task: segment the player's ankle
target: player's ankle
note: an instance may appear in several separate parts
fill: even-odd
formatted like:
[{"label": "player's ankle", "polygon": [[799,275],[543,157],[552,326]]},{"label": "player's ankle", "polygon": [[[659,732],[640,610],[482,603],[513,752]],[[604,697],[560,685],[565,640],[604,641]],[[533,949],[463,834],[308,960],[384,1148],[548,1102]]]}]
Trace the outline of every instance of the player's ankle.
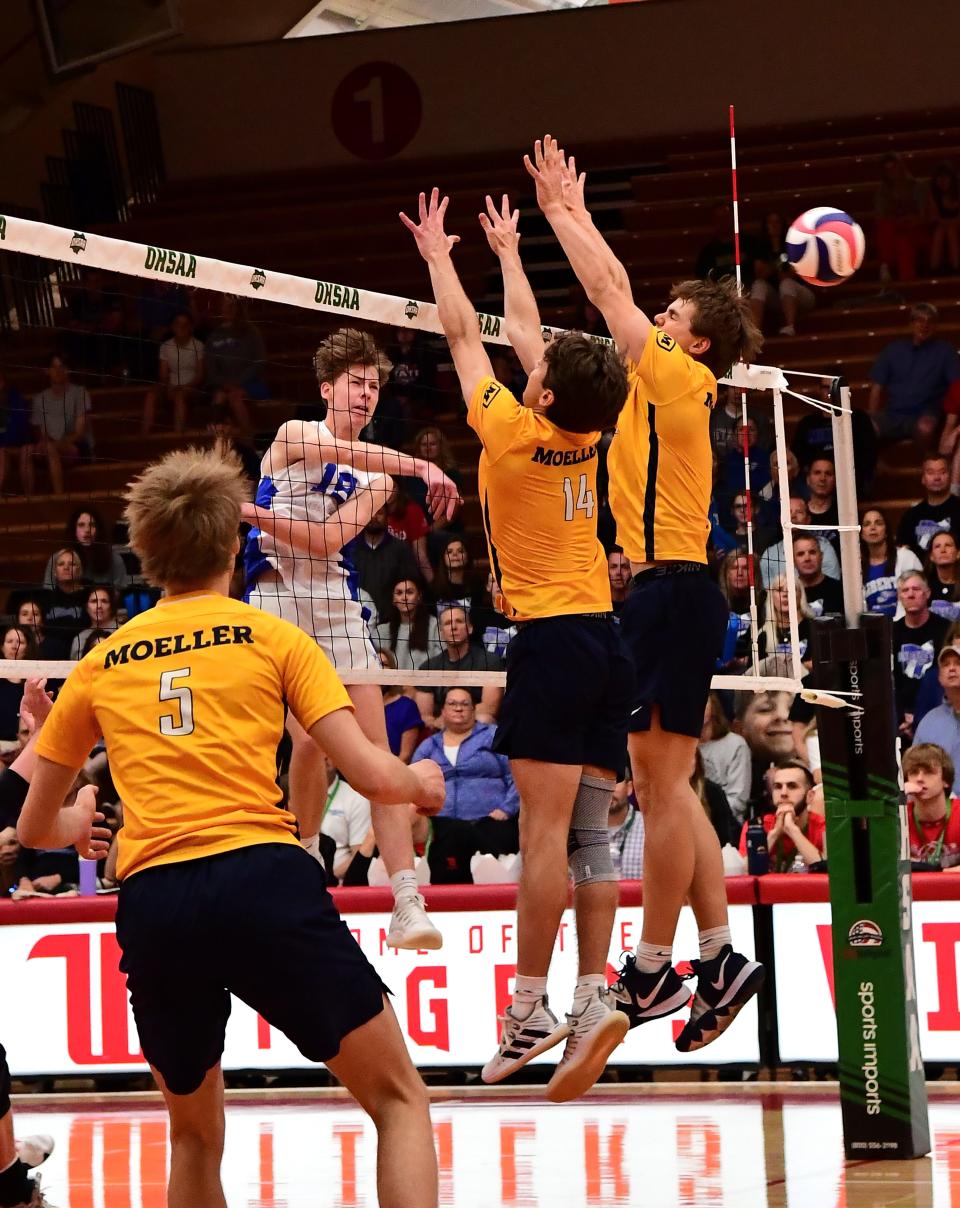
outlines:
[{"label": "player's ankle", "polygon": [[662,969],[664,965],[672,962],[672,946],[666,945],[649,943],[642,941],[637,945],[635,955],[636,967],[640,972],[649,973],[655,973]]},{"label": "player's ankle", "polygon": [[419,887],[414,870],[410,868],[401,870],[391,875],[390,884],[396,901],[402,897],[419,894]]}]

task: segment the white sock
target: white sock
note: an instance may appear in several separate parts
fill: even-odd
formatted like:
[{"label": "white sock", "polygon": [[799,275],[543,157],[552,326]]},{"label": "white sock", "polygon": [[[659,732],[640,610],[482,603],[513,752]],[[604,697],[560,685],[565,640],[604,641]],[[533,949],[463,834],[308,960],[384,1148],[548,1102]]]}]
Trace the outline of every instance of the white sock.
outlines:
[{"label": "white sock", "polygon": [[579,1015],[597,995],[597,991],[606,987],[606,976],[602,974],[583,975],[578,978],[573,997],[573,1014]]},{"label": "white sock", "polygon": [[532,977],[517,975],[515,979],[515,987],[511,1007],[511,1012],[515,1018],[523,1020],[529,1017],[538,1004],[546,996],[547,977]]},{"label": "white sock", "polygon": [[703,962],[710,960],[718,955],[724,946],[732,944],[729,925],[725,925],[699,931],[700,958]]},{"label": "white sock", "polygon": [[419,887],[413,869],[404,869],[397,872],[389,878],[395,901],[399,901],[401,897],[419,893]]},{"label": "white sock", "polygon": [[672,962],[672,946],[652,944],[641,941],[637,946],[635,955],[637,968],[642,972],[649,973],[657,972],[662,969],[664,964]]},{"label": "white sock", "polygon": [[304,850],[314,858],[318,863],[322,863],[322,859],[319,846],[319,832],[311,836],[301,836],[300,843]]}]

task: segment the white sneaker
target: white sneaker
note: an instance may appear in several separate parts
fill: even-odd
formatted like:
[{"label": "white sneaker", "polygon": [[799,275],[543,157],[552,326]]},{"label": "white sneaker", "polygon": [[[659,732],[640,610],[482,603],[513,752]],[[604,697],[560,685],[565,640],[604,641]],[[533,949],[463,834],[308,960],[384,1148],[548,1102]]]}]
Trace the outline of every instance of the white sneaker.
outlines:
[{"label": "white sneaker", "polygon": [[424,898],[419,894],[404,893],[395,903],[386,940],[388,946],[399,949],[412,950],[435,950],[442,948],[443,940],[441,933],[431,922],[426,912]]},{"label": "white sneaker", "polygon": [[549,1009],[547,997],[543,996],[526,1019],[520,1020],[513,1015],[510,1005],[501,1018],[501,1037],[498,1052],[481,1070],[482,1082],[489,1084],[500,1082],[533,1058],[553,1047],[570,1034],[571,1030],[567,1024],[561,1024]]},{"label": "white sneaker", "polygon": [[27,1166],[31,1168],[39,1166],[50,1156],[54,1149],[54,1140],[52,1136],[40,1134],[25,1137],[21,1140],[14,1142],[20,1160]]},{"label": "white sneaker", "polygon": [[578,1097],[590,1088],[601,1074],[611,1054],[623,1040],[629,1029],[629,1020],[625,1014],[608,1005],[603,990],[598,988],[597,993],[579,1014],[568,1014],[566,1018],[570,1031],[562,1057],[546,1089],[546,1097],[553,1102],[565,1102]]}]

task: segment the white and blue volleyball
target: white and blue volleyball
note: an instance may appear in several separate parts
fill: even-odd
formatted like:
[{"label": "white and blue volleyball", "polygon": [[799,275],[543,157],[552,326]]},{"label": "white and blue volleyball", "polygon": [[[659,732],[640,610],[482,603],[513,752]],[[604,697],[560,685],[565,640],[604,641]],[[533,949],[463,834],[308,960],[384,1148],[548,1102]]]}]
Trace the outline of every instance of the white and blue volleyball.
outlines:
[{"label": "white and blue volleyball", "polygon": [[863,230],[847,212],[831,207],[818,207],[809,210],[799,216],[788,230],[785,241],[787,260],[804,281],[817,286],[835,286],[850,277],[861,265],[864,257],[865,245]]}]

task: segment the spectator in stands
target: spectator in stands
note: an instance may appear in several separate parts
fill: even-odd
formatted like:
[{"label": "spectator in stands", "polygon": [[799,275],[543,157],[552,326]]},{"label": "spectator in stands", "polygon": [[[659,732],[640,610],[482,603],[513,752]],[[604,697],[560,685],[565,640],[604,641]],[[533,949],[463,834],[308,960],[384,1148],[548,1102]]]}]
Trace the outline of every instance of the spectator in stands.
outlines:
[{"label": "spectator in stands", "polygon": [[[710,420],[711,445],[722,460],[732,449],[742,449],[742,433],[743,417],[741,395],[730,386],[720,386],[718,390],[718,401],[711,411]],[[757,440],[760,445],[770,448],[772,424],[760,408],[748,410],[748,415],[757,425],[758,436]]]},{"label": "spectator in stands", "polygon": [[690,783],[699,800],[717,835],[721,848],[728,845],[736,845],[740,830],[723,789],[707,777],[700,752],[696,748],[694,758],[694,769],[690,779]]},{"label": "spectator in stands", "polygon": [[803,585],[811,616],[818,617],[832,613],[843,615],[843,590],[838,580],[825,575],[823,569],[823,556],[819,542],[815,536],[802,533],[794,536],[793,543],[794,564],[796,573]]},{"label": "spectator in stands", "polygon": [[908,834],[911,860],[944,870],[960,870],[960,801],[957,797],[955,762],[944,748],[931,742],[917,742],[903,755],[902,766],[905,793],[907,798]]},{"label": "spectator in stands", "polygon": [[608,813],[609,842],[613,867],[618,880],[641,880],[643,875],[644,819],[634,796],[632,780],[627,779],[616,783]]},{"label": "spectator in stands", "polygon": [[430,523],[422,509],[410,500],[405,491],[399,484],[395,486],[386,510],[388,530],[394,538],[405,543],[412,551],[421,579],[428,584],[433,583],[434,569],[429,559],[427,539],[430,528]]},{"label": "spectator in stands", "polygon": [[796,736],[790,717],[794,694],[786,691],[735,692],[735,712],[734,731],[745,739],[751,754],[751,775],[750,806],[755,812],[759,803],[767,799],[768,792],[765,780],[766,773],[771,764],[796,756]]},{"label": "spectator in stands", "polygon": [[[732,208],[728,202],[720,202],[714,205],[712,212],[712,230],[711,237],[698,253],[694,271],[696,277],[719,279],[736,274],[737,251],[734,240],[733,217]],[[740,251],[742,266],[741,277],[744,286],[748,291],[754,282],[757,242],[749,233],[743,232],[740,239]]]},{"label": "spectator in stands", "polygon": [[15,387],[9,383],[4,371],[0,367],[0,493],[2,493],[8,467],[8,459],[12,457],[14,450],[20,450],[30,442],[31,437],[29,419],[30,412],[25,399]]},{"label": "spectator in stands", "polygon": [[118,629],[117,610],[117,597],[115,591],[109,587],[101,585],[87,588],[85,595],[84,609],[90,624],[77,634],[71,645],[70,658],[75,660],[80,658],[86,651],[86,644],[92,633],[96,631],[111,633]]},{"label": "spectator in stands", "polygon": [[731,503],[731,525],[728,531],[735,540],[739,548],[746,548],[748,541],[748,522],[753,524],[753,548],[756,553],[764,550],[772,543],[774,536],[773,531],[759,525],[756,504],[750,492],[740,490],[734,494]]},{"label": "spectator in stands", "polygon": [[367,874],[376,844],[372,824],[370,802],[351,787],[327,758],[326,765],[328,785],[325,809],[321,825],[321,833],[333,839],[336,845],[332,861],[332,873],[343,884],[360,885],[367,884]]},{"label": "spectator in stands", "polygon": [[38,652],[37,657],[41,659],[52,659],[65,656],[63,649],[47,637],[43,604],[38,596],[20,597],[16,607],[15,623],[32,634]]},{"label": "spectator in stands", "polygon": [[[781,573],[773,579],[768,590],[766,615],[758,637],[758,647],[760,659],[769,662],[765,674],[793,676],[792,647],[789,612],[790,585],[786,574]],[[803,584],[799,577],[795,577],[793,586],[796,602],[800,661],[809,669],[811,661],[808,651],[810,636],[809,621],[813,614],[808,602]],[[774,667],[768,666],[773,655]]]},{"label": "spectator in stands", "polygon": [[613,611],[615,615],[619,615],[623,608],[630,590],[632,579],[632,573],[629,560],[620,547],[616,546],[608,555],[608,575],[611,592]]},{"label": "spectator in stands", "polygon": [[[755,418],[751,417],[746,421],[751,491],[755,495],[770,484],[770,454],[769,447],[760,443],[759,427]],[[742,441],[728,450],[723,467],[721,471],[724,484],[728,490],[743,490],[745,485],[744,451]]]},{"label": "spectator in stands", "polygon": [[751,754],[745,739],[732,731],[718,695],[712,691],[708,697],[698,749],[706,778],[721,788],[738,823],[746,818],[751,782]]},{"label": "spectator in stands", "polygon": [[[777,531],[781,530],[780,511],[782,488],[780,479],[778,454],[775,448],[769,455],[769,481],[757,492],[758,508],[758,518],[764,527]],[[801,476],[798,459],[792,450],[787,448],[787,480],[785,485],[788,499],[795,496],[805,499],[806,486]]]},{"label": "spectator in stands", "polygon": [[915,280],[917,254],[923,238],[923,224],[926,207],[926,191],[922,182],[913,178],[900,155],[889,154],[881,161],[881,179],[874,198],[874,210],[876,217],[877,254],[881,262],[880,271],[881,281],[889,281],[894,274],[899,281]]},{"label": "spectator in stands", "polygon": [[401,447],[407,444],[413,425],[425,414],[430,414],[436,390],[437,358],[429,337],[413,328],[397,328],[395,338],[385,351],[393,365],[391,376],[382,391],[375,421],[377,438],[390,437],[392,447]]},{"label": "spectator in stands", "polygon": [[925,494],[924,498],[904,512],[897,533],[897,544],[910,547],[918,557],[923,558],[928,551],[933,537],[940,532],[950,532],[960,537],[960,499],[950,494],[950,468],[948,459],[940,454],[931,454],[923,459],[921,481]]},{"label": "spectator in stands", "polygon": [[[914,703],[913,725],[915,730],[924,716],[932,709],[944,702],[944,694],[939,677],[939,666],[935,663],[928,667],[921,678]],[[944,636],[941,648],[956,645],[960,646],[960,620],[950,623]]]},{"label": "spectator in stands", "polygon": [[922,571],[906,571],[898,580],[898,594],[903,616],[893,623],[894,686],[899,732],[906,737],[912,736],[914,720],[914,705],[920,681],[928,668],[934,665],[945,638],[948,622],[932,613],[929,608],[930,588]]},{"label": "spectator in stands", "polygon": [[911,308],[911,334],[894,340],[882,349],[870,371],[869,412],[880,437],[889,440],[913,438],[925,443],[931,439],[939,423],[945,398],[952,384],[960,378],[960,360],[954,347],[947,340],[936,338],[937,310],[931,303],[920,302]]},{"label": "spectator in stands", "polygon": [[[719,586],[729,609],[728,640],[724,650],[722,670],[729,674],[738,674],[745,670],[750,661],[752,640],[751,627],[750,556],[743,550],[735,550],[728,553],[721,564],[719,575]],[[755,554],[753,579],[758,616],[761,622],[764,615],[765,593],[759,581]]]},{"label": "spectator in stands", "polygon": [[35,483],[34,458],[45,458],[49,472],[53,494],[64,494],[64,462],[72,463],[78,459],[84,446],[89,447],[88,416],[92,406],[89,394],[85,388],[70,381],[70,369],[64,357],[58,354],[51,357],[47,369],[49,385],[32,398],[30,421],[32,431],[31,442],[21,448],[21,475],[25,494],[33,496]]},{"label": "spectator in stands", "polygon": [[[419,711],[413,699],[397,686],[383,685],[382,689],[387,735],[391,752],[408,764],[419,741],[422,724]],[[397,670],[396,658],[391,651],[380,649],[379,655],[384,670]]]},{"label": "spectator in stands", "polygon": [[86,632],[86,635],[77,657],[82,658],[92,650],[93,648],[109,638],[114,630],[100,629],[92,629]]},{"label": "spectator in stands", "polygon": [[8,900],[10,892],[18,883],[20,879],[19,870],[19,863],[21,852],[14,825],[0,829],[0,901]]},{"label": "spectator in stands", "polygon": [[[782,539],[774,545],[768,546],[761,555],[760,560],[761,580],[768,588],[774,577],[784,572],[786,564],[784,543]],[[815,535],[819,545],[823,559],[823,573],[831,578],[839,580],[841,573],[839,557],[832,543],[825,537]],[[790,514],[792,526],[811,525],[812,520],[806,500],[796,495],[790,495]]]},{"label": "spectator in stands", "polygon": [[177,313],[172,320],[172,337],[160,345],[157,386],[151,388],[145,396],[142,433],[149,434],[155,421],[157,401],[172,403],[175,433],[181,434],[185,431],[188,407],[202,384],[204,375],[204,345],[193,335],[193,322],[189,312],[184,310]]},{"label": "spectator in stands", "polygon": [[375,513],[360,534],[345,547],[344,554],[357,570],[360,585],[373,599],[378,615],[387,616],[392,603],[393,586],[399,579],[417,579],[417,565],[411,549],[404,541],[396,539],[388,530],[386,507]]},{"label": "spectator in stands", "polygon": [[[439,618],[440,635],[445,649],[438,655],[427,660],[422,666],[422,671],[457,671],[465,673],[476,671],[504,671],[504,659],[489,653],[482,647],[471,643],[472,627],[466,610],[458,605],[443,608]],[[495,723],[504,689],[487,685],[482,688],[471,686],[470,693],[477,710],[477,720],[483,724]],[[438,715],[443,702],[442,689],[416,688],[416,700],[424,725],[436,730],[438,724]]]},{"label": "spectator in stands", "polygon": [[932,226],[932,238],[930,252],[930,269],[932,273],[960,273],[960,178],[955,167],[950,162],[942,162],[935,167],[927,192],[927,218]]},{"label": "spectator in stands", "polygon": [[[818,457],[834,458],[834,449],[832,415],[817,408],[809,408],[799,421],[792,436],[791,447],[804,474]],[[851,414],[855,478],[858,490],[862,495],[868,492],[873,479],[877,461],[877,434],[870,415],[861,408],[852,405]],[[813,380],[804,390],[808,395],[825,403],[831,403],[830,379]]]},{"label": "spectator in stands", "polygon": [[[24,688],[25,677],[13,676],[0,677],[0,740],[11,741],[16,740],[19,726],[19,710]],[[7,625],[3,630],[0,639],[0,655],[3,659],[20,661],[39,657],[33,634],[29,629],[18,625]]]},{"label": "spectator in stands", "polygon": [[500,598],[500,590],[492,572],[488,572],[483,596],[480,603],[473,608],[470,615],[471,622],[481,644],[489,653],[504,657],[510,641],[517,634],[517,627],[497,608],[497,603]]},{"label": "spectator in stands", "polygon": [[[960,686],[960,645],[944,645],[937,655],[938,678],[944,694],[944,702],[930,710],[915,726],[914,740],[916,744],[935,744],[944,750],[956,767],[960,765]],[[952,791],[955,796],[960,792],[960,784],[955,773]]]},{"label": "spectator in stands", "polygon": [[484,591],[484,580],[474,565],[465,542],[457,536],[448,539],[442,551],[432,584],[432,594],[437,604],[438,610],[448,603],[456,603],[469,611],[482,602]]},{"label": "spectator in stands", "polygon": [[64,344],[67,352],[75,362],[98,374],[119,376],[129,367],[126,344],[123,335],[124,321],[123,302],[119,293],[111,287],[113,283],[101,269],[86,266],[82,271],[80,285],[67,287],[67,313],[64,324]]},{"label": "spectator in stands", "polygon": [[[825,816],[810,809],[817,792],[813,776],[808,766],[799,759],[789,758],[777,762],[768,774],[772,810],[761,815],[760,820],[766,832],[771,871],[779,873],[815,871],[826,871],[822,865],[826,851]],[[746,834],[749,823],[744,821],[740,837],[740,854],[746,856]]]},{"label": "spectator in stands", "polygon": [[931,592],[931,611],[950,621],[956,620],[960,614],[960,556],[956,538],[953,533],[938,533],[931,542],[924,569]]},{"label": "spectator in stands", "polygon": [[[445,435],[438,426],[428,426],[419,431],[413,441],[412,451],[414,456],[437,465],[459,488],[463,479],[459,467]],[[428,534],[428,551],[432,563],[436,561],[439,545],[434,549],[435,541],[441,545],[445,542],[447,533],[464,531],[459,514],[448,522],[445,516],[433,518],[431,530]],[[426,499],[427,487],[421,479],[406,477],[403,484],[410,499],[429,517]]]},{"label": "spectator in stands", "polygon": [[233,455],[239,460],[243,473],[255,489],[260,480],[261,456],[239,428],[228,406],[221,405],[212,408],[211,419],[208,430],[213,439],[213,445],[220,450],[223,455]]},{"label": "spectator in stands", "polygon": [[[91,583],[109,585],[122,592],[130,584],[130,576],[120,554],[107,539],[107,528],[100,513],[88,505],[72,511],[65,528],[65,534],[68,545],[79,556],[82,566],[81,578]],[[43,584],[47,589],[54,586],[54,555],[48,561],[44,571]]]},{"label": "spectator in stands", "polygon": [[839,523],[837,503],[835,490],[836,482],[835,468],[832,459],[825,457],[817,457],[811,463],[807,471],[806,480],[809,493],[807,504],[812,524],[825,526],[822,530],[813,534],[830,542],[839,556],[839,535],[836,527]]},{"label": "spectator in stands", "polygon": [[773,210],[765,216],[755,251],[755,279],[750,295],[755,320],[762,329],[768,313],[772,313],[779,326],[779,335],[795,336],[799,316],[812,310],[816,303],[816,294],[798,278],[787,258],[785,242],[787,225],[781,214]]},{"label": "spectator in stands", "polygon": [[897,586],[899,578],[908,571],[919,571],[923,568],[915,553],[904,546],[895,544],[889,536],[890,530],[885,514],[879,508],[869,508],[861,515],[861,565],[863,578],[865,606],[867,610],[895,618],[900,610]]},{"label": "spectator in stands", "polygon": [[48,636],[60,647],[64,649],[64,658],[75,635],[83,626],[87,616],[84,608],[87,586],[83,579],[81,558],[74,550],[68,547],[60,550],[54,555],[53,584],[46,597],[46,624]]},{"label": "spectator in stands", "polygon": [[241,432],[248,438],[252,431],[249,402],[269,398],[268,388],[263,376],[266,364],[265,348],[258,328],[246,318],[244,307],[240,299],[227,295],[223,301],[222,324],[210,333],[206,340],[205,357],[206,382],[211,391],[214,405],[227,403]]},{"label": "spectator in stands", "polygon": [[421,744],[413,755],[413,764],[425,758],[434,759],[442,769],[446,784],[446,803],[437,818],[451,818],[471,822],[484,833],[484,849],[499,855],[519,851],[519,833],[518,829],[519,797],[506,757],[491,750],[497,726],[478,722],[474,701],[468,688],[452,687],[444,690],[440,715],[440,729]]},{"label": "spectator in stands", "polygon": [[394,583],[390,608],[380,621],[374,632],[374,643],[382,650],[389,650],[394,656],[398,668],[404,670],[419,669],[431,657],[440,653],[442,646],[437,618],[424,601],[422,586],[417,579],[405,578]]}]

